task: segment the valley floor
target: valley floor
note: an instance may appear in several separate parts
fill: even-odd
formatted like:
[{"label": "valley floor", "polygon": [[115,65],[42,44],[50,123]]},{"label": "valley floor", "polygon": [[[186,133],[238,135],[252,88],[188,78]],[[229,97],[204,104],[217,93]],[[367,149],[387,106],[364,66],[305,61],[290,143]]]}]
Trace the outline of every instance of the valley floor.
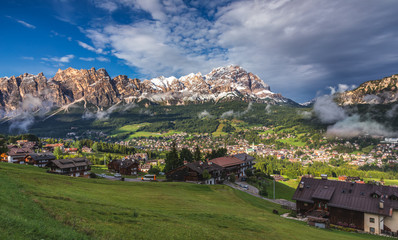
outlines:
[{"label": "valley floor", "polygon": [[0,239],[279,239],[381,239],[381,237],[330,230],[317,229],[296,221],[285,219],[272,213],[273,208],[281,213],[285,211],[277,205],[223,185],[202,185],[182,183],[151,182],[151,183],[111,181],[104,179],[96,179],[74,178],[49,174],[45,170],[30,166],[23,166],[5,163],[0,163]]}]

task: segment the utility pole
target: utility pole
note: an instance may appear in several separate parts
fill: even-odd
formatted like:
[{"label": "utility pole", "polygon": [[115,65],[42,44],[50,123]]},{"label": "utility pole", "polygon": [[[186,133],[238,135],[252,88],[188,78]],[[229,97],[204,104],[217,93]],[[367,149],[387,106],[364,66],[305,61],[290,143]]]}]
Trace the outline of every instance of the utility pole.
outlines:
[{"label": "utility pole", "polygon": [[275,201],[275,178],[273,181],[273,198]]}]

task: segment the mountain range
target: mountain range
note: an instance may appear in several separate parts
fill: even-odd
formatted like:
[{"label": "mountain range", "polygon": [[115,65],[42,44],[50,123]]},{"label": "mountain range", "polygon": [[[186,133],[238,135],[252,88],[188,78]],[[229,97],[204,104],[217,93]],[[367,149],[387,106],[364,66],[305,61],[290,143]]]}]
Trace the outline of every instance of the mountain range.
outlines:
[{"label": "mountain range", "polygon": [[0,107],[3,111],[8,112],[24,108],[33,104],[33,107],[43,107],[34,105],[35,101],[45,102],[52,107],[60,107],[82,101],[93,104],[100,109],[108,107],[121,102],[139,102],[146,99],[151,102],[169,105],[180,105],[190,103],[200,103],[212,101],[216,102],[231,99],[238,99],[251,102],[284,103],[294,103],[293,101],[271,91],[270,86],[265,83],[256,75],[247,71],[240,67],[232,66],[215,68],[209,74],[193,73],[179,78],[171,77],[159,77],[142,81],[136,78],[129,78],[125,75],[121,75],[111,78],[105,69],[83,69],[79,70],[71,68],[60,70],[53,77],[48,78],[41,73],[34,75],[26,73],[19,76],[6,77],[0,78]]},{"label": "mountain range", "polygon": [[385,104],[392,103],[398,101],[398,74],[378,80],[374,80],[365,82],[360,85],[360,86],[353,90],[343,92],[336,95],[336,101],[342,105],[367,104]]}]

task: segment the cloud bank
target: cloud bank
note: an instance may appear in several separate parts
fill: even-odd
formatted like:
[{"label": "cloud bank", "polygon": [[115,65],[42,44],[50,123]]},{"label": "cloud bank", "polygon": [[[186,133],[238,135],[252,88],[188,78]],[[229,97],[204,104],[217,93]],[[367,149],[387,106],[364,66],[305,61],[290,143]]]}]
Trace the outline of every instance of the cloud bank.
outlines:
[{"label": "cloud bank", "polygon": [[[317,98],[314,104],[313,112],[319,119],[323,123],[328,124],[326,135],[330,136],[348,138],[368,135],[373,136],[393,137],[398,135],[398,133],[393,131],[384,125],[371,119],[370,116],[366,115],[361,119],[360,114],[354,114],[350,115],[346,110],[338,105],[334,100],[334,95],[325,95]],[[385,114],[391,118],[394,114],[396,109],[395,106],[390,110]],[[329,88],[332,94],[336,93],[336,88]],[[346,89],[344,86],[342,89]]]},{"label": "cloud bank", "polygon": [[[233,63],[241,66],[258,75],[276,91],[297,99],[301,96],[311,94],[327,85],[335,85],[336,80],[347,85],[366,80],[381,78],[380,74],[393,73],[398,62],[398,54],[390,50],[398,48],[398,30],[395,25],[398,20],[396,12],[398,5],[396,1],[346,0],[324,1],[309,0],[299,1],[278,0],[262,1],[249,0],[243,1],[180,1],[108,0],[106,1],[93,1],[95,6],[109,14],[106,22],[97,22],[82,30],[95,46],[85,45],[88,50],[106,49],[130,66],[137,68],[149,78],[161,75],[183,75],[196,71],[207,72],[214,67]],[[122,22],[112,18],[112,14],[121,8],[132,16],[148,14],[146,18]],[[300,102],[309,100],[301,97]]]}]

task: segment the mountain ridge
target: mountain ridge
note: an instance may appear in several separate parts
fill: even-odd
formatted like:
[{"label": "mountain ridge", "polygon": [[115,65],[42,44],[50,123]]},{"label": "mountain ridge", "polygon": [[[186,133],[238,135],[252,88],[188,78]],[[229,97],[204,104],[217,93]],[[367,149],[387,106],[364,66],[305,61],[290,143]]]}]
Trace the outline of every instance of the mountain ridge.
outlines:
[{"label": "mountain ridge", "polygon": [[147,99],[153,102],[169,105],[206,102],[211,101],[221,101],[225,99],[240,99],[244,101],[267,102],[272,104],[294,102],[279,94],[271,92],[269,85],[265,83],[256,75],[238,66],[229,66],[216,68],[206,75],[192,73],[179,78],[162,76],[142,81],[136,78],[130,78],[124,74],[111,78],[105,68],[95,69],[96,68],[78,70],[70,67],[64,70],[59,69],[55,75],[48,79],[42,72],[36,75],[25,73],[19,76],[6,77],[0,78],[0,109],[7,112],[25,108],[25,100],[32,97],[38,101],[46,101],[52,103],[56,107],[61,107],[82,99],[100,108],[106,108],[123,101],[128,102],[137,102]]},{"label": "mountain ridge", "polygon": [[356,88],[352,90],[336,94],[336,98],[337,102],[341,105],[368,104],[387,104],[392,103],[398,101],[398,74],[396,74],[377,80],[373,80],[364,82]]}]

